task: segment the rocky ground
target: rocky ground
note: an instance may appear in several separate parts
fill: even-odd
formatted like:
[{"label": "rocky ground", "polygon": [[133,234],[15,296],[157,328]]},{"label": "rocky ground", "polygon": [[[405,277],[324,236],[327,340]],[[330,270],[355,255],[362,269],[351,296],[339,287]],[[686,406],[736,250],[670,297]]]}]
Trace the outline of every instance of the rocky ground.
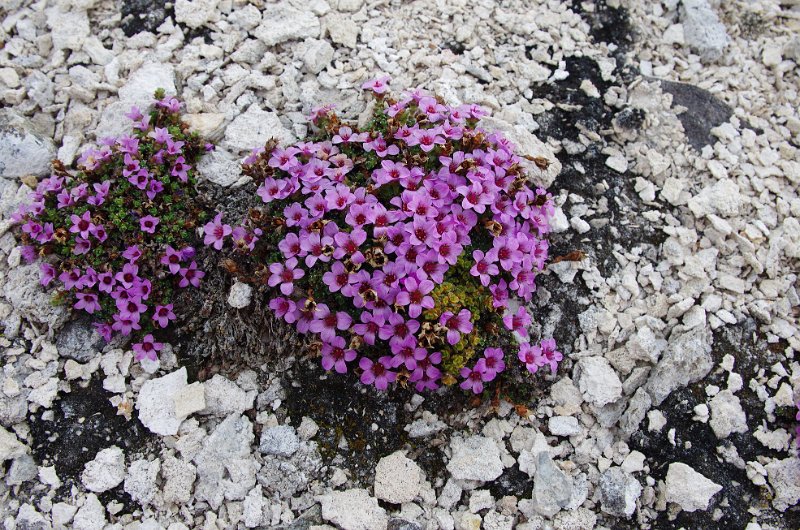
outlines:
[{"label": "rocky ground", "polygon": [[[381,529],[800,528],[800,463],[793,437],[800,386],[797,273],[800,254],[800,84],[800,8],[794,0],[666,0],[659,1],[457,0],[175,0],[5,0],[0,10],[0,280],[3,367],[0,382],[0,516],[6,529],[310,528]],[[394,88],[424,86],[452,102],[476,102],[493,110],[485,126],[504,130],[526,153],[549,157],[551,168],[534,176],[550,186],[559,206],[551,241],[554,257],[580,251],[580,261],[555,261],[538,280],[536,332],[556,337],[566,358],[557,374],[538,377],[535,392],[492,403],[477,403],[456,389],[422,396],[400,389],[382,395],[341,377],[327,377],[294,336],[261,314],[258,293],[243,297],[216,268],[198,299],[186,301],[186,322],[157,366],[139,366],[123,345],[106,345],[41,291],[36,267],[22,265],[7,217],[27,195],[32,175],[45,175],[54,155],[69,165],[81,149],[126,127],[121,114],[162,86],[185,101],[191,125],[220,144],[201,166],[207,196],[227,204],[251,193],[237,166],[242,154],[273,136],[285,142],[306,135],[305,117],[313,106],[333,101],[342,114],[357,118],[365,106],[357,86],[380,73],[392,75]]]}]

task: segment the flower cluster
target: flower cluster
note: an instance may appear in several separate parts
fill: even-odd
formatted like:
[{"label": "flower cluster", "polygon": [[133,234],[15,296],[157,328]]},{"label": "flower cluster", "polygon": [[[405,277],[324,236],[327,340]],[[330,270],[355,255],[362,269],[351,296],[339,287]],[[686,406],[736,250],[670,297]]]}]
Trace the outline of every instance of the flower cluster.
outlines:
[{"label": "flower cluster", "polygon": [[561,356],[551,338],[534,347],[526,339],[531,318],[524,306],[513,312],[508,309],[511,295],[529,302],[549,251],[546,236],[553,211],[552,197],[542,188],[531,187],[511,143],[501,135],[480,130],[476,122],[487,113],[476,105],[449,106],[418,89],[395,101],[387,94],[388,77],[364,84],[378,99],[373,119],[363,131],[340,121],[329,105],[314,111],[311,118],[319,133],[309,140],[282,149],[273,141],[255,151],[245,160],[244,171],[258,183],[257,194],[266,206],[252,211],[238,227],[224,224],[221,213],[204,227],[205,243],[221,250],[229,239],[243,264],[275,292],[269,304],[274,313],[303,333],[318,334],[323,368],[342,373],[358,366],[362,383],[385,389],[391,382],[413,383],[419,392],[463,379],[462,387],[479,393],[506,368],[504,350],[522,338],[518,356],[530,373],[547,364],[554,371]]},{"label": "flower cluster", "polygon": [[176,318],[170,298],[175,287],[198,286],[204,274],[193,259],[195,252],[191,245],[196,225],[204,216],[195,203],[196,192],[193,165],[203,152],[214,148],[203,142],[180,121],[180,103],[173,97],[165,97],[159,90],[154,110],[145,116],[136,106],[126,116],[134,122],[132,135],[102,140],[100,148],[86,150],[78,159],[80,170],[72,174],[56,161],[52,175],[42,180],[31,195],[31,204],[23,205],[12,218],[21,225],[22,257],[29,262],[41,256],[41,284],[47,286],[55,281],[61,290],[59,296],[74,308],[92,315],[98,332],[108,341],[115,332],[141,339],[132,346],[138,359],[155,360],[162,346],[150,332],[166,327]]}]

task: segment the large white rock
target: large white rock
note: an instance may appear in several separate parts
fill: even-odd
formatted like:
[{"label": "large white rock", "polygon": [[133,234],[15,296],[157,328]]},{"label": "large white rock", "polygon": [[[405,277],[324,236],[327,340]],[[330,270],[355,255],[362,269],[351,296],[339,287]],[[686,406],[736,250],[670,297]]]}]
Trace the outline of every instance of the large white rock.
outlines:
[{"label": "large white rock", "polygon": [[175,13],[175,21],[182,23],[191,28],[198,28],[218,18],[218,9],[219,0],[176,0],[174,7]]},{"label": "large white rock", "polygon": [[197,471],[197,479],[194,498],[208,502],[213,509],[218,509],[224,500],[242,501],[256,484],[256,472],[259,466],[251,451],[251,447],[254,437],[252,425],[247,418],[238,414],[231,414],[204,440],[202,450],[193,458]]},{"label": "large white rock", "polygon": [[683,35],[685,43],[707,61],[715,61],[722,57],[725,48],[730,41],[725,27],[720,21],[707,0],[683,0],[681,4],[680,19],[683,26]]},{"label": "large white rock", "polygon": [[606,358],[598,356],[582,357],[576,365],[574,378],[585,401],[600,407],[613,402],[620,398],[622,394],[622,384],[616,372]]},{"label": "large white rock", "polygon": [[27,447],[18,440],[15,434],[8,431],[4,428],[0,426],[0,463],[4,462],[8,460],[12,460],[27,453]]},{"label": "large white rock", "polygon": [[106,521],[105,509],[95,494],[88,494],[83,504],[78,510],[73,519],[73,524],[72,528],[75,530],[101,530],[105,527],[107,520]]},{"label": "large white rock", "polygon": [[204,382],[206,406],[202,413],[222,417],[234,413],[242,414],[245,410],[252,408],[255,397],[255,392],[246,392],[233,382],[218,373],[212,379]]},{"label": "large white rock", "polygon": [[677,504],[685,511],[692,512],[699,510],[707,510],[712,497],[721,490],[722,486],[715,483],[685,464],[677,462],[669,465],[666,480],[666,501]]},{"label": "large white rock", "polygon": [[101,450],[92,461],[86,463],[83,471],[81,475],[81,481],[88,490],[96,493],[100,493],[111,489],[119,485],[125,478],[125,458],[122,449],[116,446],[114,446]]},{"label": "large white rock", "polygon": [[144,459],[134,461],[129,467],[128,473],[124,481],[124,489],[131,497],[135,501],[143,506],[150,504],[153,500],[157,492],[157,478],[160,468],[160,461],[156,459],[152,461],[148,461]]},{"label": "large white rock", "polygon": [[423,476],[422,471],[415,462],[405,456],[404,452],[398,451],[381,459],[375,469],[374,493],[377,498],[395,504],[401,504],[413,501],[419,493]]},{"label": "large white rock", "polygon": [[28,175],[43,176],[50,171],[52,161],[56,156],[56,149],[52,140],[43,134],[29,121],[11,109],[0,109],[0,177],[12,179]]},{"label": "large white rock", "polygon": [[320,33],[320,21],[310,10],[302,10],[286,5],[270,5],[263,10],[261,24],[252,32],[256,37],[267,45],[271,46],[285,41],[318,37]]},{"label": "large white rock", "polygon": [[496,443],[492,440],[483,436],[477,435],[468,438],[455,437],[451,440],[450,447],[452,455],[447,465],[447,469],[454,478],[459,480],[490,481],[494,480],[502,474],[504,467],[500,457],[499,449]]},{"label": "large white rock", "polygon": [[54,7],[47,10],[47,24],[51,31],[50,35],[52,39],[53,47],[57,50],[68,49],[77,51],[81,49],[85,40],[90,34],[90,26],[88,16],[85,10],[75,9],[63,10],[59,7]]},{"label": "large white rock", "polygon": [[521,157],[526,156],[544,158],[549,164],[546,170],[542,170],[532,161],[522,157],[521,164],[527,171],[529,177],[535,185],[545,188],[549,187],[561,171],[562,167],[561,163],[550,148],[543,142],[521,125],[513,125],[503,120],[491,117],[483,117],[478,125],[489,131],[500,131],[516,146],[515,153]]},{"label": "large white rock", "polygon": [[726,438],[732,433],[743,433],[748,431],[746,416],[739,399],[729,390],[723,390],[713,397],[709,403],[711,411],[711,419],[708,423],[718,438],[722,439]]},{"label": "large white rock", "polygon": [[332,60],[334,53],[334,49],[330,43],[326,40],[309,40],[305,42],[305,50],[302,56],[303,61],[307,70],[311,73],[316,74],[322,71]]},{"label": "large white rock", "polygon": [[772,500],[773,507],[782,512],[795,505],[800,501],[800,459],[795,456],[780,460],[776,459],[765,466],[767,471],[770,484],[774,490],[774,496]]},{"label": "large white rock", "polygon": [[149,431],[162,435],[175,435],[183,419],[178,417],[176,413],[174,397],[187,386],[187,374],[186,367],[182,368],[164,376],[146,381],[140,390],[136,403],[139,419]]},{"label": "large white rock", "polygon": [[323,519],[332,523],[345,530],[386,530],[388,523],[388,518],[384,509],[379,506],[377,499],[371,497],[367,491],[362,489],[351,489],[340,492],[336,491],[319,497]]},{"label": "large white rock", "polygon": [[710,331],[703,328],[695,328],[678,336],[671,336],[667,348],[658,364],[651,373],[645,388],[652,398],[652,405],[659,406],[670,393],[678,388],[697,381],[706,376],[714,365],[710,354],[711,350],[712,337]]},{"label": "large white rock", "polygon": [[602,507],[603,511],[614,516],[621,517],[630,517],[634,512],[636,508],[636,502],[641,494],[642,490],[642,486],[631,474],[626,472],[621,467],[612,467],[607,470],[601,475],[600,484]]},{"label": "large white rock", "polygon": [[748,200],[741,194],[739,186],[732,180],[728,178],[724,178],[704,188],[696,195],[688,200],[688,206],[695,216],[701,217],[713,214],[723,217],[733,217],[739,214],[740,209]]},{"label": "large white rock", "polygon": [[292,133],[283,127],[276,113],[262,110],[254,104],[249,107],[247,111],[236,117],[226,130],[223,146],[235,153],[251,150],[258,147],[262,147],[268,139],[275,138],[283,145],[294,142],[296,138]]}]

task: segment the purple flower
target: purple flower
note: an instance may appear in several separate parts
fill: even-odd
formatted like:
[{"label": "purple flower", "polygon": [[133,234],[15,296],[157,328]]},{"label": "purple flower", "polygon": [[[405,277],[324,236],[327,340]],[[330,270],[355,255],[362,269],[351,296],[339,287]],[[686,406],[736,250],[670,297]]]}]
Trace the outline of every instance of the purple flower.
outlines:
[{"label": "purple flower", "polygon": [[476,362],[475,369],[481,371],[483,374],[483,381],[487,382],[493,380],[498,373],[502,372],[505,368],[504,357],[504,353],[501,348],[486,348],[484,352],[484,357]]},{"label": "purple flower", "polygon": [[100,336],[108,343],[111,339],[113,331],[111,326],[109,324],[96,322],[93,325]]},{"label": "purple flower", "polygon": [[376,335],[379,333],[380,329],[386,322],[383,312],[375,311],[376,312],[363,311],[360,316],[361,323],[355,324],[353,327],[353,331],[362,337],[367,344],[371,345],[375,344]]},{"label": "purple flower", "polygon": [[403,282],[403,288],[397,295],[395,299],[395,304],[402,306],[408,306],[408,313],[410,317],[415,318],[419,316],[424,309],[432,309],[435,305],[432,297],[428,295],[434,288],[433,282],[429,280],[424,280],[420,281],[414,277],[408,277]]},{"label": "purple flower", "polygon": [[450,345],[456,345],[460,340],[461,333],[466,334],[472,332],[473,328],[471,321],[471,312],[467,309],[463,309],[456,315],[449,311],[444,312],[440,317],[439,323],[447,328],[447,340]]},{"label": "purple flower", "polygon": [[539,356],[539,364],[543,366],[548,364],[552,373],[555,373],[559,361],[563,359],[562,353],[557,350],[555,340],[551,338],[550,339],[546,339],[541,342],[539,348],[540,351]]},{"label": "purple flower", "polygon": [[129,112],[125,114],[126,117],[132,121],[138,121],[142,119],[143,115],[138,107],[134,105]]},{"label": "purple flower", "polygon": [[91,244],[90,241],[79,236],[76,236],[75,240],[75,244],[73,248],[73,254],[78,255],[82,255],[88,253],[91,248]]},{"label": "purple flower", "polygon": [[335,261],[332,265],[331,270],[323,274],[323,281],[329,289],[331,293],[335,293],[350,284],[350,273],[345,268],[343,264],[339,261]]},{"label": "purple flower", "polygon": [[269,306],[273,311],[276,317],[284,319],[287,323],[291,323],[295,322],[297,318],[296,313],[297,306],[293,301],[283,297],[277,297],[270,300]]},{"label": "purple flower", "polygon": [[230,225],[224,224],[222,222],[222,213],[218,213],[211,222],[207,223],[203,228],[204,234],[204,245],[212,245],[217,250],[221,250],[224,243],[224,238],[232,234],[232,229]]},{"label": "purple flower", "polygon": [[166,245],[166,253],[160,258],[160,263],[167,266],[171,274],[176,274],[180,271],[181,265],[181,261],[183,260],[183,256],[181,252],[174,249],[171,245]]},{"label": "purple flower", "polygon": [[158,352],[163,349],[163,344],[155,341],[155,340],[152,334],[147,334],[142,340],[142,342],[133,344],[132,348],[135,353],[135,360],[140,361],[147,359],[152,361],[156,361]]},{"label": "purple flower", "polygon": [[443,234],[439,240],[434,243],[434,249],[436,250],[438,259],[440,263],[446,263],[450,265],[455,265],[459,255],[460,255],[463,248],[461,244],[458,243],[458,235],[453,231]]},{"label": "purple flower", "polygon": [[184,288],[190,285],[195,287],[199,287],[200,281],[205,275],[204,271],[199,270],[195,261],[192,261],[188,267],[182,268],[180,269],[179,274],[181,278],[179,282],[179,287]]},{"label": "purple flower", "polygon": [[138,315],[132,315],[119,313],[115,313],[112,317],[114,322],[111,326],[113,330],[121,333],[126,336],[130,335],[132,331],[141,329],[138,320],[139,319]]},{"label": "purple flower", "polygon": [[287,259],[298,255],[302,251],[300,240],[297,234],[289,232],[284,239],[279,242],[278,247]]},{"label": "purple flower", "polygon": [[154,234],[157,226],[160,222],[159,218],[155,217],[151,215],[147,215],[140,219],[140,229],[145,232],[152,234]]},{"label": "purple flower", "polygon": [[162,128],[157,127],[147,135],[148,137],[153,138],[156,143],[163,144],[167,144],[173,138],[166,127]]},{"label": "purple flower", "polygon": [[82,277],[80,269],[75,268],[70,271],[65,271],[60,274],[57,278],[63,283],[65,290],[70,290],[74,288],[79,289],[83,288]]},{"label": "purple flower", "polygon": [[400,342],[393,345],[392,349],[394,356],[392,359],[392,367],[396,368],[404,365],[407,369],[412,371],[416,369],[418,361],[424,359],[427,355],[427,351],[423,348],[418,346],[417,341],[413,336],[408,336]]},{"label": "purple flower", "polygon": [[297,267],[298,262],[296,258],[290,258],[284,264],[279,262],[270,264],[269,269],[271,274],[268,280],[268,286],[274,287],[280,284],[280,291],[285,295],[290,295],[294,289],[294,281],[305,276],[305,271]]},{"label": "purple flower", "polygon": [[166,305],[156,305],[153,313],[152,320],[156,322],[161,328],[166,328],[169,324],[169,322],[176,319],[176,316],[173,311],[173,304],[168,304]]},{"label": "purple flower", "polygon": [[528,334],[527,328],[531,323],[531,318],[524,306],[520,306],[515,314],[508,314],[503,317],[503,322],[507,329],[514,331],[523,336],[527,336]]},{"label": "purple flower", "polygon": [[525,365],[528,371],[532,374],[537,372],[539,367],[539,358],[541,354],[541,350],[538,346],[532,347],[527,341],[520,344],[518,355],[519,360]]},{"label": "purple flower", "polygon": [[133,245],[126,248],[126,250],[122,253],[122,257],[130,262],[135,262],[141,257],[142,253],[138,246],[139,245]]},{"label": "purple flower", "polygon": [[321,363],[326,372],[333,368],[338,373],[342,374],[347,372],[347,363],[353,361],[357,355],[355,350],[351,349],[346,349],[344,337],[335,336],[329,341],[324,342],[321,349],[322,357]]},{"label": "purple flower", "polygon": [[324,341],[329,341],[335,336],[337,330],[341,331],[348,330],[352,323],[351,317],[346,313],[340,311],[336,312],[331,311],[326,304],[321,303],[317,305],[313,319],[310,324],[310,331],[320,334],[320,338]]},{"label": "purple flower", "polygon": [[381,356],[376,363],[366,357],[362,357],[359,361],[359,366],[363,371],[360,379],[361,383],[367,385],[374,384],[378,390],[386,390],[389,383],[396,381],[397,373],[389,370],[392,360],[390,356]]},{"label": "purple flower", "polygon": [[46,286],[50,284],[56,275],[56,269],[51,265],[47,263],[40,263],[40,283],[42,286]]},{"label": "purple flower", "polygon": [[459,385],[462,389],[471,391],[476,394],[483,392],[483,383],[484,381],[482,372],[474,368],[462,367],[459,373],[465,380]]},{"label": "purple flower", "polygon": [[191,166],[185,163],[185,159],[183,156],[179,156],[175,161],[173,166],[171,170],[171,175],[176,177],[184,183],[188,181],[188,172],[191,168]]},{"label": "purple flower", "polygon": [[72,306],[76,309],[84,309],[87,313],[92,314],[96,311],[100,310],[101,307],[98,301],[97,295],[93,293],[76,293],[76,297],[78,301]]},{"label": "purple flower", "polygon": [[491,280],[491,276],[495,276],[499,273],[499,269],[481,250],[474,250],[472,256],[475,261],[475,263],[470,270],[470,274],[473,276],[479,277],[481,283],[484,287],[488,286]]},{"label": "purple flower", "polygon": [[87,239],[90,232],[95,226],[91,219],[91,212],[87,210],[80,216],[74,214],[70,215],[70,218],[72,225],[69,230],[70,232],[79,234],[81,238]]},{"label": "purple flower", "polygon": [[122,271],[117,273],[114,278],[121,283],[124,288],[130,288],[138,277],[138,266],[131,263],[126,263],[123,267]]},{"label": "purple flower", "polygon": [[365,90],[370,90],[377,94],[381,94],[385,93],[388,89],[388,85],[391,80],[391,76],[383,76],[366,82],[361,85],[361,88]]}]

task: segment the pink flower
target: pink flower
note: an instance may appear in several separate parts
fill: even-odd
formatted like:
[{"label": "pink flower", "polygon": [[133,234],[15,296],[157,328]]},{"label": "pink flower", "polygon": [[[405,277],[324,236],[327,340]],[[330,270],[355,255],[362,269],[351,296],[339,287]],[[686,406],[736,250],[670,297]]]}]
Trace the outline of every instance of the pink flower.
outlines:
[{"label": "pink flower", "polygon": [[475,250],[472,255],[475,263],[470,270],[470,275],[479,277],[481,283],[484,287],[489,285],[492,276],[496,276],[499,272],[497,265],[490,261],[490,257],[488,257],[481,250]]},{"label": "pink flower", "polygon": [[357,355],[355,350],[351,349],[345,349],[345,339],[336,335],[332,340],[324,342],[321,350],[322,356],[321,364],[327,372],[333,368],[338,373],[342,374],[347,372],[347,363],[353,361]]},{"label": "pink flower", "polygon": [[432,309],[435,305],[432,297],[427,295],[434,289],[434,283],[428,279],[419,281],[416,277],[408,277],[403,282],[403,288],[397,295],[395,299],[395,304],[402,306],[408,306],[408,313],[410,317],[415,318],[421,314],[423,309]]},{"label": "pink flower", "polygon": [[130,335],[132,331],[142,329],[138,322],[138,315],[134,316],[119,313],[115,313],[112,317],[114,322],[111,326],[113,330],[121,333],[126,336]]},{"label": "pink flower", "polygon": [[101,307],[99,303],[97,295],[93,293],[76,293],[76,298],[79,300],[72,306],[76,309],[84,309],[87,313],[92,314],[96,311],[100,311]]},{"label": "pink flower", "polygon": [[472,332],[473,328],[471,321],[471,313],[468,309],[463,309],[456,315],[449,311],[444,312],[440,317],[439,323],[447,328],[447,340],[450,345],[456,345],[460,340],[461,333],[466,334]]},{"label": "pink flower", "polygon": [[296,313],[297,306],[292,300],[282,297],[276,297],[270,300],[269,306],[273,311],[277,318],[283,318],[286,322],[291,324],[297,320]]},{"label": "pink flower", "polygon": [[504,353],[501,348],[486,348],[484,352],[484,357],[476,362],[475,369],[481,371],[483,374],[483,381],[490,381],[494,379],[498,373],[502,372],[505,368],[504,357]]},{"label": "pink flower", "polygon": [[294,289],[294,281],[305,276],[305,271],[296,267],[298,263],[297,258],[290,258],[284,264],[279,262],[270,264],[269,269],[271,274],[268,280],[268,286],[274,287],[280,284],[280,291],[285,295],[290,295]]},{"label": "pink flower", "polygon": [[159,218],[155,217],[151,215],[147,215],[140,219],[140,229],[145,232],[152,234],[155,233],[156,228],[160,221]]},{"label": "pink flower", "polygon": [[183,258],[182,253],[174,249],[171,245],[167,245],[165,254],[160,258],[160,264],[167,266],[171,274],[177,274],[181,267],[181,262]]},{"label": "pink flower", "polygon": [[483,373],[474,368],[462,367],[459,373],[465,380],[459,385],[462,389],[471,391],[476,394],[483,392]]},{"label": "pink flower", "polygon": [[46,286],[50,284],[56,275],[56,269],[51,265],[47,263],[40,263],[40,283],[42,286]]},{"label": "pink flower", "polygon": [[346,313],[340,311],[336,312],[331,311],[325,303],[319,303],[316,308],[314,318],[310,324],[310,331],[320,334],[320,338],[324,341],[329,341],[335,336],[337,330],[342,331],[348,330],[352,323],[352,318]]},{"label": "pink flower", "polygon": [[541,366],[549,365],[552,373],[555,373],[559,361],[563,359],[562,353],[557,350],[555,340],[551,338],[542,341],[539,346],[540,352],[538,361]]},{"label": "pink flower", "polygon": [[139,245],[133,245],[126,248],[126,250],[122,253],[122,257],[127,260],[131,262],[135,262],[141,257],[142,253],[138,246]]},{"label": "pink flower", "polygon": [[366,82],[361,85],[361,88],[365,90],[370,90],[377,94],[384,94],[388,89],[388,85],[391,80],[391,76],[383,76]]},{"label": "pink flower", "polygon": [[527,336],[528,334],[527,328],[531,323],[531,318],[524,306],[520,306],[515,314],[508,314],[503,317],[503,322],[508,329],[516,332],[523,336]]},{"label": "pink flower", "polygon": [[163,344],[159,342],[156,342],[152,334],[147,334],[142,340],[142,342],[133,344],[132,348],[135,353],[135,360],[140,361],[147,359],[152,361],[156,361],[158,352],[163,349]]},{"label": "pink flower", "polygon": [[518,355],[519,360],[524,364],[529,372],[533,374],[537,372],[540,365],[539,361],[541,356],[541,350],[540,346],[532,347],[527,341],[520,344]]},{"label": "pink flower", "polygon": [[195,287],[199,287],[200,281],[205,275],[204,271],[199,270],[196,262],[192,261],[188,267],[181,268],[179,271],[180,278],[179,287],[184,288],[190,285]]},{"label": "pink flower", "polygon": [[367,385],[374,384],[378,390],[386,390],[389,383],[394,382],[398,374],[389,370],[392,360],[390,356],[384,356],[379,358],[377,362],[373,362],[370,358],[362,357],[359,361],[359,367],[364,371],[360,378],[361,383]]},{"label": "pink flower", "polygon": [[417,367],[417,362],[423,359],[427,356],[427,351],[423,348],[418,346],[417,341],[413,336],[408,336],[399,343],[395,343],[392,349],[395,355],[392,359],[392,367],[396,368],[404,365],[409,370],[415,370]]},{"label": "pink flower", "polygon": [[367,344],[371,345],[375,345],[376,336],[379,332],[381,327],[385,324],[385,318],[383,312],[377,311],[373,312],[365,311],[360,314],[361,323],[355,324],[353,327],[353,331],[362,337]]},{"label": "pink flower", "polygon": [[69,216],[72,223],[73,223],[69,230],[72,233],[78,233],[83,239],[88,239],[90,232],[95,226],[91,219],[91,212],[87,210],[80,216],[73,214]]},{"label": "pink flower", "polygon": [[224,238],[232,234],[232,229],[230,225],[222,223],[222,213],[218,213],[211,222],[207,223],[203,228],[204,232],[204,245],[212,245],[217,250],[221,250],[224,243]]},{"label": "pink flower", "polygon": [[176,316],[173,311],[173,304],[168,304],[166,305],[156,305],[153,313],[152,320],[156,322],[161,328],[166,328],[169,324],[169,322],[176,319]]}]

